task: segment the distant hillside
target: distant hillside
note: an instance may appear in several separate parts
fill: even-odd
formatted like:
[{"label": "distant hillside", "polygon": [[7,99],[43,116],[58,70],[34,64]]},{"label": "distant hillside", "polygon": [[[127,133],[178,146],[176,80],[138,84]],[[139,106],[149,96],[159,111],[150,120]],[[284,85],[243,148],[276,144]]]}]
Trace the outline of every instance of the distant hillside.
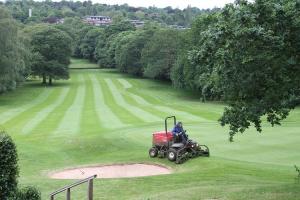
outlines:
[{"label": "distant hillside", "polygon": [[[163,24],[183,26],[188,27],[198,14],[205,12],[209,12],[211,10],[200,10],[199,8],[191,7],[181,10],[176,8],[168,7],[162,9],[154,7],[145,8],[141,7],[138,8],[130,6],[126,4],[122,5],[118,5],[94,4],[90,1],[79,2],[65,1],[58,2],[46,1],[38,2],[30,0],[23,0],[19,1],[15,0],[7,0],[4,4],[11,12],[14,18],[24,23],[36,22],[40,22],[52,17],[58,18],[73,17],[83,17],[89,15],[102,15],[111,17],[113,19],[127,18],[132,20],[155,21]],[[32,17],[29,18],[29,9],[32,9]]]}]

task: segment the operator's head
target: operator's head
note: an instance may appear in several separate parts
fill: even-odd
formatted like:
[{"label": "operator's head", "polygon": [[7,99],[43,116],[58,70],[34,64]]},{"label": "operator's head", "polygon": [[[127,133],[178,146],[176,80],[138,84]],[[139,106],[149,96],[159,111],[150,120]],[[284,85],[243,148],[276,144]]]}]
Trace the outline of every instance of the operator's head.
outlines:
[{"label": "operator's head", "polygon": [[177,125],[178,127],[182,127],[182,122],[178,122]]}]

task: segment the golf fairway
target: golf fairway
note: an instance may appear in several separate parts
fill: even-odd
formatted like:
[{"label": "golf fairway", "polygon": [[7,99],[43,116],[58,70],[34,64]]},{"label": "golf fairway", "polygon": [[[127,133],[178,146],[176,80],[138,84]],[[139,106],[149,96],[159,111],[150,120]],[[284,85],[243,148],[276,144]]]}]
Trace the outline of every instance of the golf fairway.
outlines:
[{"label": "golf fairway", "polygon": [[[281,126],[272,127],[264,121],[262,133],[257,133],[254,128],[247,130],[243,135],[238,134],[232,144],[228,140],[228,128],[219,126],[218,120],[223,111],[224,104],[211,102],[202,103],[197,96],[192,93],[173,89],[169,83],[144,79],[140,79],[125,75],[113,70],[81,69],[71,69],[69,81],[55,81],[52,87],[41,85],[40,81],[29,81],[21,88],[0,96],[0,127],[8,132],[16,143],[19,156],[20,177],[18,182],[22,186],[34,185],[41,190],[43,199],[48,199],[50,193],[59,188],[75,181],[50,179],[48,174],[56,170],[81,166],[100,164],[145,163],[153,163],[171,167],[174,173],[165,175],[133,178],[111,179],[97,179],[94,183],[94,199],[196,199],[216,199],[221,200],[260,199],[264,200],[273,199],[295,200],[300,199],[300,181],[293,165],[300,165],[300,107],[293,110]],[[149,158],[148,151],[151,146],[153,132],[164,129],[164,118],[170,115],[176,115],[177,119],[182,122],[190,138],[208,146],[212,157],[191,159],[180,166],[170,162],[166,159]],[[86,199],[86,184],[72,190],[72,199]],[[83,61],[81,66],[77,59],[75,68],[92,68],[97,66]],[[55,199],[65,199],[64,192]]]}]

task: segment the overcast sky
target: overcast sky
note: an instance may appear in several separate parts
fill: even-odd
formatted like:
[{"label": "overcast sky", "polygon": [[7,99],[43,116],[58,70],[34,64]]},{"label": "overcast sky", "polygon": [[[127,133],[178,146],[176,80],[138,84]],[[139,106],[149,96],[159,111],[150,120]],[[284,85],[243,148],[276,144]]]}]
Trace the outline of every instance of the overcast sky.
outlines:
[{"label": "overcast sky", "polygon": [[193,6],[191,7],[196,7],[205,9],[207,8],[222,7],[227,3],[231,3],[235,1],[233,0],[93,0],[91,1],[95,3],[112,4],[122,4],[126,3],[131,6],[138,7],[147,7],[155,5],[157,7],[163,8],[169,6],[173,7],[174,8],[178,8],[182,9],[187,7],[189,5]]}]

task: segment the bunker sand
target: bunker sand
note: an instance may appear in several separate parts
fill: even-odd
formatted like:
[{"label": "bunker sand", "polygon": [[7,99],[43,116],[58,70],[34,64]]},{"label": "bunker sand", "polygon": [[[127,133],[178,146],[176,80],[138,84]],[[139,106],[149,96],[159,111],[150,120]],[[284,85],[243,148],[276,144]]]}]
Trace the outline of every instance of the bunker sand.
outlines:
[{"label": "bunker sand", "polygon": [[103,179],[110,178],[122,178],[143,177],[148,176],[163,175],[170,174],[173,172],[168,168],[160,165],[142,164],[127,164],[107,165],[99,166],[83,167],[63,170],[52,173],[48,176],[53,179],[83,179],[90,176],[97,174],[97,178]]}]

